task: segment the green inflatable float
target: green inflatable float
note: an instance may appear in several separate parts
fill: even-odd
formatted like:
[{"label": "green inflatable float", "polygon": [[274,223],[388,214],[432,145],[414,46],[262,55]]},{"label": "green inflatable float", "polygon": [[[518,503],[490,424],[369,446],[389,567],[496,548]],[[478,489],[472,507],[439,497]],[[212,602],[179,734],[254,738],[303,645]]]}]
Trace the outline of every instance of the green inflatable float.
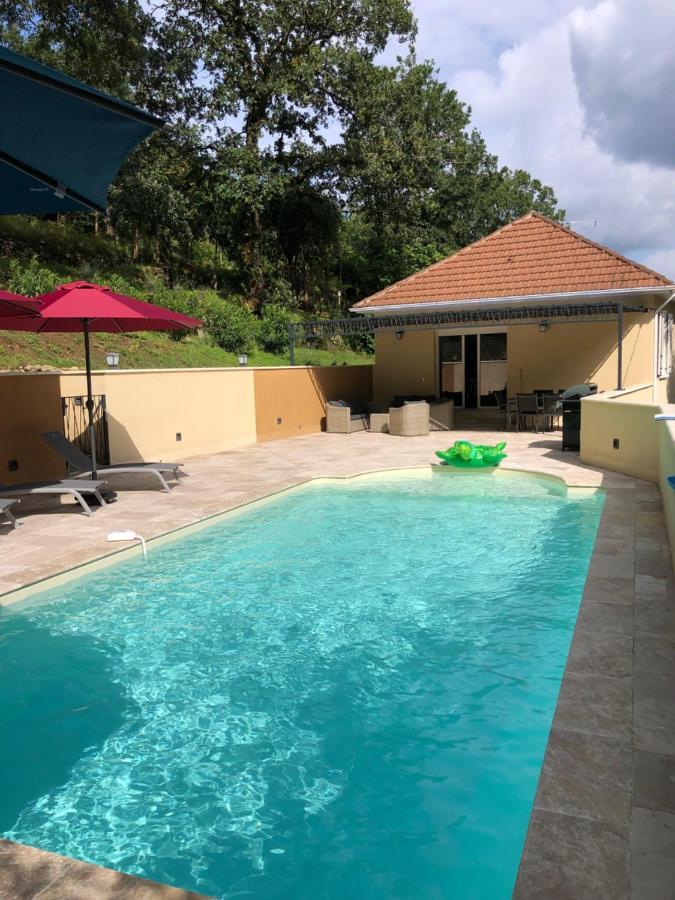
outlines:
[{"label": "green inflatable float", "polygon": [[494,446],[476,445],[466,439],[455,442],[447,451],[436,451],[436,455],[447,465],[465,468],[469,467],[478,468],[497,466],[506,455],[503,451],[506,445],[503,441]]}]

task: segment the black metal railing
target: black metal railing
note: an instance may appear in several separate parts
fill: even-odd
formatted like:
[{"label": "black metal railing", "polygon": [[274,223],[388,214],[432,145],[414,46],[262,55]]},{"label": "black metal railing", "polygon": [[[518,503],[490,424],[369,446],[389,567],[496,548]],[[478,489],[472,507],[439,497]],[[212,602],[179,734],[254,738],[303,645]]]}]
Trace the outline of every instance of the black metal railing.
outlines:
[{"label": "black metal railing", "polygon": [[[88,426],[88,417],[86,405],[86,396],[62,397],[62,408],[65,436],[88,456],[91,456],[91,447]],[[99,464],[106,465],[110,463],[110,456],[106,402],[106,395],[94,395],[94,433],[96,449],[96,457]]]}]

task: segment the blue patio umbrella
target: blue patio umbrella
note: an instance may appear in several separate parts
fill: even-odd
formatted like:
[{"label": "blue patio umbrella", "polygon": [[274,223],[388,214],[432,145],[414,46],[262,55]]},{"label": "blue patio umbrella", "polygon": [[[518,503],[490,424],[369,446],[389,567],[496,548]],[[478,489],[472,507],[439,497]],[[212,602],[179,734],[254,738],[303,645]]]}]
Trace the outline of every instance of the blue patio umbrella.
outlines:
[{"label": "blue patio umbrella", "polygon": [[134,147],[154,130],[164,128],[163,121],[125,102],[98,91],[57,71],[0,46],[0,215],[16,213],[34,214],[105,209],[108,189],[122,163]]}]

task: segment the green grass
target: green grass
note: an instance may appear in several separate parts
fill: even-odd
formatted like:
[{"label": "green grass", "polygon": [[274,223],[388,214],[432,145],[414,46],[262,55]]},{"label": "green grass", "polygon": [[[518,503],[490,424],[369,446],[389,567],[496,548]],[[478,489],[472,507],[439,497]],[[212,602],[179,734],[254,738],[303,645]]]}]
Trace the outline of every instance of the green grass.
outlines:
[{"label": "green grass", "polygon": [[[121,368],[184,368],[238,366],[237,354],[224,351],[209,340],[192,335],[176,340],[165,334],[147,332],[126,335],[100,334],[92,335],[92,360],[95,368],[106,368],[105,355],[107,351],[119,351]],[[38,335],[24,332],[0,332],[0,369],[18,369],[23,366],[41,365],[61,369],[82,368],[84,363],[83,338],[78,334],[62,334]],[[296,365],[355,365],[373,363],[372,357],[344,349],[332,351],[301,347],[296,350]],[[261,351],[249,355],[249,366],[281,366],[289,364],[288,354],[277,355]]]}]

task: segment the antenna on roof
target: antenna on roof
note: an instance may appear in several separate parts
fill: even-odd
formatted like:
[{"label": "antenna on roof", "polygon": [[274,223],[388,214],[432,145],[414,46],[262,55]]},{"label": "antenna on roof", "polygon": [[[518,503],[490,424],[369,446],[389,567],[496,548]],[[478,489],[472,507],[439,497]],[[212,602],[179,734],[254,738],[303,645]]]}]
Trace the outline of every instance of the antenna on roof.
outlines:
[{"label": "antenna on roof", "polygon": [[587,219],[589,220],[577,220],[565,221],[564,225],[570,229],[573,225],[592,224],[594,228],[597,227],[597,220]]}]

